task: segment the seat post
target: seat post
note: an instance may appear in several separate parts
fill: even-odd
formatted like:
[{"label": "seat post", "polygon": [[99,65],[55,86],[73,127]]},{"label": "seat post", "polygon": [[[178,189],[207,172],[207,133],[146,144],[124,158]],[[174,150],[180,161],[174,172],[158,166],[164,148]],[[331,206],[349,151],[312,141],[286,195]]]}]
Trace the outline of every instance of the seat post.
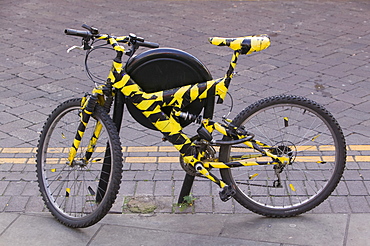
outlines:
[{"label": "seat post", "polygon": [[240,51],[238,50],[236,51],[234,51],[232,58],[230,62],[230,65],[227,71],[225,76],[226,78],[225,84],[228,89],[229,85],[234,73],[238,58],[240,54]]}]

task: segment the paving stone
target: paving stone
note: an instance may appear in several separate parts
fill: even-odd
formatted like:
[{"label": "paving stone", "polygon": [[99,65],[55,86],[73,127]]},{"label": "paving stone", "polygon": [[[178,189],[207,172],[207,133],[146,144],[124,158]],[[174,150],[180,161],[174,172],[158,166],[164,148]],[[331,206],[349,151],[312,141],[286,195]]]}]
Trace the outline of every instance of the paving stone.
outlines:
[{"label": "paving stone", "polygon": [[6,189],[3,194],[5,196],[17,196],[21,195],[27,183],[18,181],[18,182],[13,181],[9,183]]},{"label": "paving stone", "polygon": [[136,189],[135,194],[135,196],[146,195],[153,196],[154,190],[154,183],[149,181],[139,181],[138,180]]},{"label": "paving stone", "polygon": [[[4,192],[9,184],[10,181],[8,181],[2,180],[0,183],[0,196],[3,195]],[[1,173],[0,176],[1,178]]]},{"label": "paving stone", "polygon": [[17,117],[7,112],[2,112],[1,116],[0,117],[0,121],[2,125],[7,123],[12,122],[18,119]]},{"label": "paving stone", "polygon": [[26,141],[24,142],[34,141],[39,138],[39,134],[36,132],[29,129],[19,129],[19,130],[11,132],[9,132],[9,134],[20,139],[21,140]]},{"label": "paving stone", "polygon": [[13,108],[11,108],[8,112],[13,114],[14,115],[18,115],[18,117],[22,117],[23,114],[37,109],[38,107],[32,104],[28,104],[30,103],[23,105],[19,107]]},{"label": "paving stone", "polygon": [[347,211],[351,211],[351,210],[348,199],[346,196],[331,196],[327,199],[329,199],[332,209],[334,213],[346,213]]},{"label": "paving stone", "polygon": [[37,197],[40,194],[38,184],[37,182],[26,182],[25,188],[24,189],[22,193],[20,194],[23,196],[33,196]]},{"label": "paving stone", "polygon": [[194,207],[195,212],[204,213],[212,213],[213,211],[213,198],[210,196],[202,196],[198,198],[194,201]]},{"label": "paving stone", "polygon": [[134,180],[147,180],[151,181],[153,180],[154,172],[155,171],[139,171],[135,176]]},{"label": "paving stone", "polygon": [[219,213],[226,214],[230,214],[234,212],[234,207],[233,203],[237,202],[234,200],[230,200],[226,202],[223,202],[220,198],[219,200],[218,194],[213,197],[213,209],[214,213],[218,214]]},{"label": "paving stone", "polygon": [[172,195],[173,191],[173,182],[171,181],[157,181],[155,182],[154,195],[157,196],[168,196]]},{"label": "paving stone", "polygon": [[30,196],[25,208],[25,212],[27,213],[44,212],[48,210],[46,209],[43,201],[41,197],[42,196]]},{"label": "paving stone", "polygon": [[[17,124],[18,129],[23,129],[32,126],[33,124],[32,122],[22,119],[17,118],[19,119],[8,123],[6,123],[2,125],[0,125],[0,131],[7,133],[7,138],[10,138],[10,135],[13,135],[9,132],[14,131],[14,124]],[[34,133],[33,131],[32,133]]]},{"label": "paving stone", "polygon": [[131,181],[123,181],[121,184],[119,194],[123,196],[132,196],[134,195],[137,184],[137,182]]},{"label": "paving stone", "polygon": [[6,212],[24,212],[26,207],[26,205],[28,202],[30,197],[28,196],[14,196],[16,195],[12,196],[8,202],[8,203],[5,209]]},{"label": "paving stone", "polygon": [[173,174],[172,170],[168,170],[168,167],[163,170],[165,171],[157,171],[155,172],[153,180],[160,181],[164,181],[173,179],[172,178],[172,172]]},{"label": "paving stone", "polygon": [[201,196],[205,196],[210,194],[211,192],[211,186],[213,186],[213,185],[217,187],[217,185],[213,184],[207,180],[202,180],[204,181],[195,181],[193,185],[193,191],[194,195]]},{"label": "paving stone", "polygon": [[9,201],[11,198],[11,196],[0,196],[0,212],[3,212],[8,206]]},{"label": "paving stone", "polygon": [[333,213],[331,202],[332,201],[328,199],[326,200],[312,210],[308,212],[311,213],[316,213],[325,214],[329,214]]},{"label": "paving stone", "polygon": [[351,209],[352,212],[355,213],[369,213],[370,211],[369,203],[368,202],[365,196],[349,196],[348,199]]}]

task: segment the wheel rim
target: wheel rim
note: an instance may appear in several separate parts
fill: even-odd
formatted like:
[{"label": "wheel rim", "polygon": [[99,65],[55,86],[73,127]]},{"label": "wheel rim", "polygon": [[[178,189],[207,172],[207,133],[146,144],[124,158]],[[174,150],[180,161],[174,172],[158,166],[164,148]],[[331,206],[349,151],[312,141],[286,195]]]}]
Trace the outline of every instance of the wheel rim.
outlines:
[{"label": "wheel rim", "polygon": [[[269,106],[252,114],[241,124],[249,131],[257,135],[255,138],[269,145],[273,146],[283,142],[292,144],[296,150],[296,156],[291,165],[286,165],[281,173],[280,172],[282,188],[274,187],[274,182],[277,178],[273,166],[260,166],[246,167],[230,170],[233,180],[242,194],[250,201],[261,206],[276,209],[292,209],[314,200],[319,203],[328,196],[335,187],[331,181],[337,173],[335,164],[338,160],[338,142],[334,132],[323,117],[307,107],[299,105],[293,105],[289,104],[282,104]],[[237,149],[231,151],[231,155],[246,153]],[[321,192],[329,186],[334,186],[329,188],[330,192]],[[319,199],[315,199],[319,196],[323,196]],[[264,158],[259,158],[255,160],[260,160]]]}]

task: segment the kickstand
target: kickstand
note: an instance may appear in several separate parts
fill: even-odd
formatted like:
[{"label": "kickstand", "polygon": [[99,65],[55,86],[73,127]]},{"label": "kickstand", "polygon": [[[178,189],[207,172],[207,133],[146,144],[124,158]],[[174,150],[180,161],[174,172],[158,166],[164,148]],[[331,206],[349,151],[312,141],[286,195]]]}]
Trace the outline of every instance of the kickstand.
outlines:
[{"label": "kickstand", "polygon": [[185,202],[184,199],[184,197],[189,196],[193,183],[195,176],[194,176],[187,174],[186,174],[179,197],[178,202],[178,204],[181,204]]}]

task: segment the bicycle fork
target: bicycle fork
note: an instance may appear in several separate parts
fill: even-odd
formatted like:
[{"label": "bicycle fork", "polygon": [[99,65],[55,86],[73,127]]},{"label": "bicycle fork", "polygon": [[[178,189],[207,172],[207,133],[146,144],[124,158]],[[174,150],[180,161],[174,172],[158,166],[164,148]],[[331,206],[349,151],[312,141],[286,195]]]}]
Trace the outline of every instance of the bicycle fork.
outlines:
[{"label": "bicycle fork", "polygon": [[80,119],[80,123],[72,145],[69,152],[68,161],[68,166],[73,166],[77,164],[81,166],[86,165],[92,154],[94,150],[99,136],[102,129],[102,124],[99,122],[96,124],[93,135],[90,140],[88,147],[86,151],[85,156],[78,161],[75,160],[77,152],[86,129],[86,127],[92,114],[98,99],[96,95],[93,95],[88,98],[86,102],[82,101],[82,105],[81,105],[83,109],[81,113]]},{"label": "bicycle fork", "polygon": [[[81,104],[82,110],[80,118],[80,123],[71,148],[70,148],[68,160],[68,165],[72,167],[76,165],[83,167],[87,165],[96,147],[96,144],[101,133],[103,126],[101,122],[97,121],[88,145],[85,151],[84,157],[78,160],[76,160],[77,151],[80,145],[82,139],[84,135],[87,125],[97,103],[104,103],[103,99],[99,97],[99,94],[93,94],[88,98],[84,97]],[[89,186],[89,191],[90,195],[95,195],[96,202],[100,203],[105,195],[107,187],[107,180],[109,180],[111,163],[110,148],[109,142],[107,142],[105,154],[101,173],[98,186],[96,191],[93,191]]]}]

